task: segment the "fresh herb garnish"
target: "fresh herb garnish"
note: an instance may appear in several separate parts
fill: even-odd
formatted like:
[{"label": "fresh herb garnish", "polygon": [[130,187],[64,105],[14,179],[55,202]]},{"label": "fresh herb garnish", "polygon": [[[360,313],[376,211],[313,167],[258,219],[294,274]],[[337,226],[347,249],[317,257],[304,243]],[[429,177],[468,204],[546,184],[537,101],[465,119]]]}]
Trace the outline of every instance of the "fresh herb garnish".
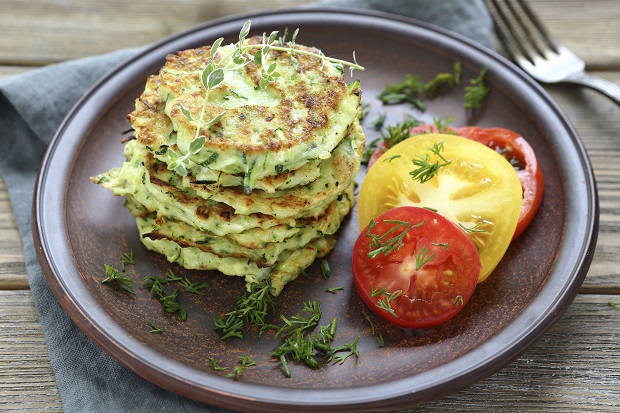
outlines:
[{"label": "fresh herb garnish", "polygon": [[191,293],[200,295],[204,295],[203,290],[209,287],[207,282],[191,282],[187,277],[183,277],[183,279],[179,281],[179,285],[182,287],[184,291]]},{"label": "fresh herb garnish", "polygon": [[381,130],[383,127],[385,123],[386,119],[387,116],[385,112],[381,112],[373,122],[371,123],[374,128],[378,130]]},{"label": "fresh herb garnish", "polygon": [[398,316],[394,311],[391,306],[391,301],[392,301],[399,296],[404,292],[401,290],[397,290],[393,292],[388,292],[386,288],[376,288],[372,287],[371,290],[370,296],[374,298],[380,295],[384,295],[386,298],[379,300],[376,305],[377,307],[386,311],[396,318],[398,318]]},{"label": "fresh herb garnish", "polygon": [[364,317],[369,324],[371,328],[371,332],[373,336],[375,336],[379,344],[379,347],[384,347],[385,343],[384,339],[381,333],[377,331],[373,322],[369,315],[364,311],[362,311],[362,313]]},{"label": "fresh herb garnish", "polygon": [[164,290],[164,285],[168,283],[182,281],[182,278],[177,276],[169,269],[163,278],[152,276],[143,277],[142,284],[144,288],[150,291],[151,296],[158,298],[166,313],[174,313],[178,321],[186,321],[188,314],[184,307],[181,306],[178,301],[179,289],[174,289],[172,293],[167,295]]},{"label": "fresh herb garnish", "polygon": [[101,281],[102,284],[109,283],[114,283],[124,290],[134,295],[133,282],[124,271],[119,271],[115,268],[107,264],[104,264],[106,278]]},{"label": "fresh herb garnish", "polygon": [[156,326],[153,322],[149,320],[148,323],[148,324],[150,328],[150,333],[153,334],[160,334],[164,332]]},{"label": "fresh herb garnish", "polygon": [[255,366],[256,364],[249,355],[245,356],[238,356],[238,365],[233,368],[232,372],[227,375],[227,377],[233,378],[235,381],[245,374],[246,367]]},{"label": "fresh herb garnish", "polygon": [[463,104],[464,108],[469,109],[477,109],[481,107],[482,103],[486,97],[489,92],[489,88],[486,87],[484,83],[484,78],[489,68],[488,67],[484,67],[478,76],[470,81],[470,85],[465,87],[465,92],[463,98]]},{"label": "fresh herb garnish", "polygon": [[[353,343],[349,343],[333,348],[331,344],[335,338],[338,319],[333,317],[330,323],[319,327],[319,331],[312,334],[306,335],[306,331],[317,326],[320,319],[320,302],[307,302],[301,312],[289,319],[282,317],[285,321],[285,325],[278,329],[276,336],[280,336],[284,339],[284,343],[271,352],[272,357],[279,359],[286,377],[292,377],[287,357],[290,357],[293,361],[304,364],[311,368],[319,368],[320,364],[317,358],[322,357],[328,362],[332,361],[341,364],[350,356],[360,354],[356,347],[360,338],[359,335]],[[337,353],[348,352],[342,356]]]},{"label": "fresh herb garnish", "polygon": [[434,144],[428,151],[440,158],[433,163],[430,160],[430,156],[427,152],[424,157],[418,155],[412,162],[417,168],[414,170],[409,172],[413,180],[417,180],[421,183],[427,182],[435,176],[441,168],[451,164],[451,162],[445,159],[442,154],[444,147],[444,140]]},{"label": "fresh herb garnish", "polygon": [[463,224],[459,223],[459,225],[463,230],[469,234],[470,233],[480,233],[487,232],[483,229],[481,229],[477,228],[481,225],[481,222],[477,222],[476,224],[469,228],[464,226]]},{"label": "fresh herb garnish", "polygon": [[429,249],[423,246],[419,251],[414,251],[414,255],[416,264],[416,271],[418,270],[433,259],[435,255],[434,253],[430,253]]},{"label": "fresh herb garnish", "polygon": [[424,84],[418,77],[407,74],[402,82],[386,84],[385,88],[377,97],[381,102],[385,104],[402,103],[406,102],[423,111],[426,110],[427,105],[422,96]]},{"label": "fresh herb garnish", "polygon": [[461,82],[462,70],[462,66],[460,62],[455,62],[453,66],[453,73],[439,73],[431,80],[424,84],[422,90],[426,95],[431,96],[435,94],[442,88],[445,86],[448,87],[452,87],[459,86]]},{"label": "fresh herb garnish", "polygon": [[131,251],[130,249],[128,253],[122,253],[121,256],[121,271],[125,273],[125,266],[128,265],[135,265],[135,261],[133,253],[132,249]]},{"label": "fresh herb garnish", "polygon": [[326,279],[327,279],[330,277],[331,273],[331,269],[330,269],[328,261],[324,259],[320,260],[320,265],[323,277]]},{"label": "fresh herb garnish", "polygon": [[404,244],[403,245],[403,240],[406,234],[410,229],[419,227],[425,223],[423,221],[417,224],[412,224],[406,221],[394,220],[386,220],[383,222],[395,225],[380,236],[371,232],[376,227],[377,222],[373,219],[369,224],[365,236],[370,238],[368,257],[372,259],[382,254],[386,256],[393,252],[395,250],[400,250]]},{"label": "fresh herb garnish", "polygon": [[344,290],[344,287],[334,287],[332,288],[328,288],[324,291],[335,294],[336,292]]},{"label": "fresh herb garnish", "polygon": [[223,371],[228,370],[228,367],[220,366],[218,361],[211,357],[208,357],[207,360],[209,363],[210,368],[214,371]]},{"label": "fresh herb garnish", "polygon": [[262,329],[266,327],[265,321],[270,309],[273,308],[273,301],[270,294],[271,287],[267,282],[253,284],[249,293],[239,297],[235,306],[234,310],[226,314],[225,317],[217,316],[214,320],[216,331],[220,330],[222,334],[221,341],[231,337],[243,338],[243,329],[245,324],[258,327]]},{"label": "fresh herb garnish", "polygon": [[463,306],[464,302],[463,296],[459,295],[457,296],[456,296],[454,300],[454,304],[455,308],[457,308]]}]

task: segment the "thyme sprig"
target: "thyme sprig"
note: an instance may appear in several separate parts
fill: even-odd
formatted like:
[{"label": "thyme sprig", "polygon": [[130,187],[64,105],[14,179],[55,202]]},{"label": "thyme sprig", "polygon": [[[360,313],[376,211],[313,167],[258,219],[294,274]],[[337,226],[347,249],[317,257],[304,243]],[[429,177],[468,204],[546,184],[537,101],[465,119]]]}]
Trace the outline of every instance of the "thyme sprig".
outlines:
[{"label": "thyme sprig", "polygon": [[412,161],[417,168],[409,172],[413,180],[419,181],[421,183],[427,182],[435,176],[441,168],[451,164],[451,161],[446,160],[443,156],[442,153],[444,149],[444,141],[436,142],[428,151],[440,158],[434,162],[430,162],[430,154],[427,152],[423,158],[420,154],[414,159]]},{"label": "thyme sprig", "polygon": [[[168,169],[184,177],[192,164],[190,157],[200,152],[206,141],[206,137],[200,133],[203,128],[209,128],[219,122],[226,113],[226,109],[209,120],[204,119],[211,91],[224,83],[225,73],[241,69],[252,61],[260,66],[262,71],[258,89],[265,89],[280,76],[276,60],[269,64],[266,57],[270,50],[288,53],[293,65],[297,65],[296,55],[305,55],[319,58],[323,64],[327,61],[340,66],[349,66],[352,75],[354,70],[365,70],[362,66],[357,63],[354,51],[352,62],[325,56],[322,52],[317,52],[295,48],[298,29],[294,32],[291,41],[286,42],[285,36],[277,39],[279,31],[273,31],[268,37],[263,33],[263,41],[258,44],[246,44],[246,40],[250,32],[251,20],[247,20],[240,31],[238,41],[234,43],[232,52],[216,60],[217,53],[224,39],[220,38],[216,39],[210,49],[209,57],[200,77],[201,83],[205,90],[204,96],[200,113],[197,119],[186,107],[181,104],[180,108],[184,116],[191,122],[197,124],[195,135],[189,146],[188,151],[182,155],[169,148],[167,152],[168,160]],[[253,56],[248,52],[253,49],[258,49]]]}]

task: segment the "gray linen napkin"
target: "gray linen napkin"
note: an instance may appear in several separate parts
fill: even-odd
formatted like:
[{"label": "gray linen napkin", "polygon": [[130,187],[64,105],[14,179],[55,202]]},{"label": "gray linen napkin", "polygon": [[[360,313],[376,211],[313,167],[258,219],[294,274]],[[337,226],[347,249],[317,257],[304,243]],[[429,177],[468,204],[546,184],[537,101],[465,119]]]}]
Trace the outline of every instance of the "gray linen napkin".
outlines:
[{"label": "gray linen napkin", "polygon": [[[51,292],[44,278],[35,253],[31,231],[31,206],[35,179],[39,164],[47,145],[63,118],[82,94],[114,64],[133,55],[139,49],[130,49],[99,56],[67,62],[31,71],[21,75],[0,79],[0,146],[3,150],[0,159],[0,172],[8,188],[15,217],[22,238],[29,281],[48,345],[50,357],[65,411],[70,412],[223,412],[228,410],[199,403],[164,390],[142,379],[120,365],[97,347],[77,328],[62,309]],[[492,22],[483,0],[325,0],[313,5],[373,9],[412,17],[440,25],[469,37],[487,46],[492,42]]]}]

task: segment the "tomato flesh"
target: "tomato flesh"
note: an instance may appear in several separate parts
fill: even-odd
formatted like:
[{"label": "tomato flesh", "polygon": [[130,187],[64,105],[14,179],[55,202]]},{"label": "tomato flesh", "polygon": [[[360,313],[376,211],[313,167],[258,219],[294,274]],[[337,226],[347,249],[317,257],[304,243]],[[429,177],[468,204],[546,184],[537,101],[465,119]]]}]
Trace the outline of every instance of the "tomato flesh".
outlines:
[{"label": "tomato flesh", "polygon": [[521,184],[523,193],[522,206],[518,223],[513,236],[513,240],[518,238],[522,234],[532,221],[542,202],[544,190],[544,177],[535,155],[534,151],[527,141],[520,135],[508,129],[498,128],[463,127],[455,129],[459,135],[479,142],[495,150],[506,158],[515,168]]},{"label": "tomato flesh", "polygon": [[[486,279],[501,260],[511,242],[521,209],[522,192],[520,182],[514,169],[503,157],[493,150],[477,142],[454,135],[428,133],[411,137],[392,147],[368,170],[360,189],[358,204],[358,219],[360,228],[364,227],[374,218],[390,209],[402,206],[415,206],[431,208],[468,231],[469,236],[478,250],[483,268],[480,272],[479,281]],[[427,159],[430,164],[449,162],[438,170],[436,174],[425,183],[412,178],[412,173],[415,168],[414,160]],[[437,145],[442,145],[441,158],[430,150]]]},{"label": "tomato flesh", "polygon": [[[471,126],[457,128],[449,127],[445,129],[444,133],[456,134],[483,144],[495,150],[507,159],[516,170],[522,187],[522,204],[520,216],[513,236],[513,240],[517,239],[531,223],[541,204],[544,192],[544,176],[536,158],[534,150],[524,138],[516,132],[502,128],[484,128]],[[389,149],[385,141],[377,146],[370,158],[368,164],[368,169],[376,162],[379,157]],[[424,133],[437,133],[438,129],[434,124],[419,125],[411,130],[412,136]]]},{"label": "tomato flesh", "polygon": [[[476,286],[481,266],[476,248],[465,232],[452,222],[434,211],[418,207],[405,206],[389,210],[375,219],[374,226],[365,228],[357,239],[353,251],[352,267],[357,290],[364,301],[373,311],[387,321],[406,328],[425,328],[442,324],[460,311],[471,296]],[[379,253],[370,257],[381,244],[373,241],[387,233],[385,239],[402,236],[402,245],[388,253]]]}]

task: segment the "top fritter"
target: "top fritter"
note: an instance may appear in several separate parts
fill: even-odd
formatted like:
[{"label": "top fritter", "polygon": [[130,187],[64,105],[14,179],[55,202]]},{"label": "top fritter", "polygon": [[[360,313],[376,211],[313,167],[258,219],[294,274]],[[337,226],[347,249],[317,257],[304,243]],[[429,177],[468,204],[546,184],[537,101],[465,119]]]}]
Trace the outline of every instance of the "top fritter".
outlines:
[{"label": "top fritter", "polygon": [[[239,43],[214,48],[209,47],[187,50],[167,57],[167,62],[157,76],[152,77],[144,93],[136,102],[136,110],[128,116],[136,132],[138,141],[169,165],[180,158],[184,161],[184,168],[197,179],[219,181],[223,174],[240,176],[246,192],[251,191],[256,181],[299,169],[309,162],[327,159],[345,136],[358,113],[361,92],[359,82],[345,84],[342,65],[316,56],[322,56],[319,50],[298,45],[285,52],[271,49],[264,53],[260,46],[266,40],[259,36],[244,40],[242,49],[239,53]],[[207,79],[204,69],[212,58],[211,68],[207,74],[224,68]],[[266,74],[271,75],[270,82],[261,83]],[[257,52],[262,54],[259,59],[255,58]]]}]

